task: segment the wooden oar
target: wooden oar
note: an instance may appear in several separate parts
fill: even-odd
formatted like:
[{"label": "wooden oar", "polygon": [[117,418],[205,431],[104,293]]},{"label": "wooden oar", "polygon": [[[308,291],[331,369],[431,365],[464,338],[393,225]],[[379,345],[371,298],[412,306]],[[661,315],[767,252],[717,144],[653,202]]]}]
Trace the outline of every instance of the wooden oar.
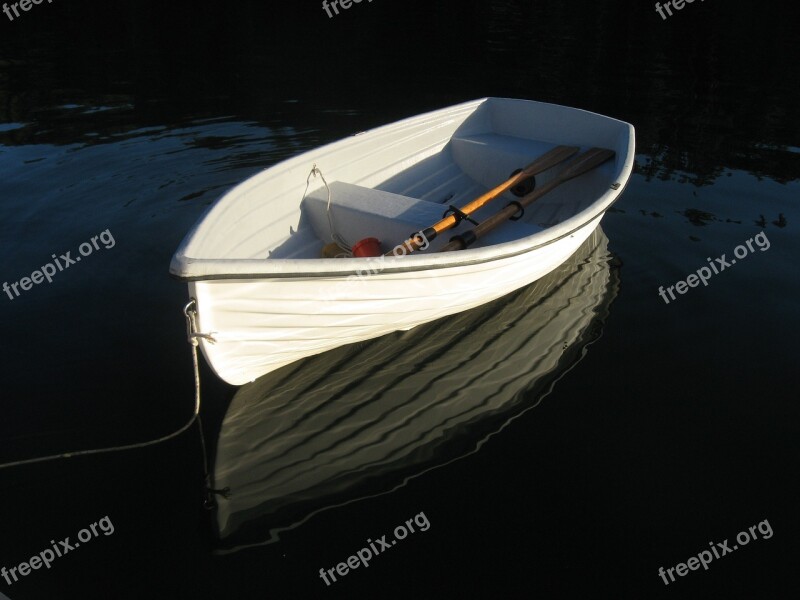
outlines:
[{"label": "wooden oar", "polygon": [[463,234],[453,237],[449,243],[438,251],[443,252],[464,249],[496,227],[507,221],[526,206],[534,202],[558,186],[599,166],[615,156],[615,151],[599,148],[593,148],[572,159],[558,176],[519,200],[511,203],[504,208]]},{"label": "wooden oar", "polygon": [[512,187],[526,179],[543,172],[571,157],[579,151],[579,147],[559,146],[545,153],[519,172],[501,184],[472,201],[460,209],[462,215],[453,214],[443,218],[433,225],[419,232],[402,243],[394,247],[392,251],[386,253],[386,256],[398,255],[395,251],[399,248],[403,248],[403,254],[414,251],[436,238],[438,234],[458,224],[464,217],[471,214]]}]

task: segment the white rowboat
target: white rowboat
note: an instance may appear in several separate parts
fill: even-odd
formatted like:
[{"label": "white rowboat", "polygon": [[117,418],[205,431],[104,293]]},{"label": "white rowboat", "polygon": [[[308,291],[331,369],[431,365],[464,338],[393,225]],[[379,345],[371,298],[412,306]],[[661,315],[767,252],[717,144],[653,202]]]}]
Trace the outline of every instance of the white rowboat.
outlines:
[{"label": "white rowboat", "polygon": [[[594,231],[631,176],[634,158],[634,129],[630,124],[583,110],[524,100],[486,98],[413,117],[335,142],[274,165],[228,191],[208,211],[187,236],[172,259],[170,273],[188,284],[195,307],[199,343],[208,362],[221,379],[238,386],[297,360],[340,346],[403,330],[489,302],[537,280],[565,261]],[[334,237],[350,245],[369,237],[380,239],[383,253],[439,220],[450,205],[461,207],[509,178],[511,173],[560,145],[614,150],[614,159],[555,188],[526,209],[521,219],[506,222],[461,251],[436,252],[448,243],[447,235],[433,240],[425,250],[406,255],[371,258],[320,258],[321,250]],[[518,198],[509,191],[471,215],[479,223]],[[541,190],[565,171],[560,163],[536,176],[536,187]],[[467,233],[473,225],[462,220],[452,234]]]}]

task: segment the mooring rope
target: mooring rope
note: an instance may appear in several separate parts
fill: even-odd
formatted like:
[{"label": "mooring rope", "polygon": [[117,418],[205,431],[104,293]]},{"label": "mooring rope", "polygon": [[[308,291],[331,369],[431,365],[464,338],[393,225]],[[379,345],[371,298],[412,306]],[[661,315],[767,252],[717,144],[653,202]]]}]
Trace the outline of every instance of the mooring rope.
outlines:
[{"label": "mooring rope", "polygon": [[[143,448],[163,443],[180,435],[189,429],[196,421],[200,424],[199,416],[201,403],[200,390],[199,364],[197,350],[199,336],[208,339],[213,342],[213,337],[208,334],[200,334],[196,332],[196,302],[193,297],[190,302],[184,307],[184,313],[187,319],[188,340],[191,346],[194,372],[195,394],[195,405],[193,415],[181,428],[165,436],[149,441],[105,448],[75,451],[0,464],[0,469],[30,465],[54,460],[123,451]],[[208,469],[205,450],[205,442],[201,425],[200,432],[204,458],[204,469],[208,486]]]}]

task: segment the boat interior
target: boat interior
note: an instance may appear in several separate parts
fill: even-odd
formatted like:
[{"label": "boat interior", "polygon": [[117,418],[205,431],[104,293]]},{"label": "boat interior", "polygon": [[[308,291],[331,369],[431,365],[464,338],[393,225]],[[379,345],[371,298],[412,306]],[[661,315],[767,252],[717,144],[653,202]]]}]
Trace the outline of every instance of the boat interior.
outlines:
[{"label": "boat interior", "polygon": [[[303,196],[297,230],[269,250],[266,257],[274,259],[320,258],[323,247],[332,241],[334,234],[350,246],[367,237],[377,238],[381,243],[382,252],[387,252],[415,233],[439,221],[451,206],[460,207],[507,180],[516,169],[524,168],[534,160],[557,145],[498,133],[462,133],[457,131],[440,150],[423,158],[409,157],[403,162],[410,165],[372,186],[331,179]],[[586,208],[608,189],[613,173],[613,162],[560,186],[526,208],[521,219],[505,223],[477,241],[471,248],[478,248],[524,238],[557,224]],[[518,197],[509,190],[470,216],[476,223],[500,210]],[[448,242],[450,238],[471,228],[473,224],[465,220],[433,241],[422,252],[434,252]],[[535,185],[540,186],[557,175],[565,164],[560,164],[536,176]]]}]

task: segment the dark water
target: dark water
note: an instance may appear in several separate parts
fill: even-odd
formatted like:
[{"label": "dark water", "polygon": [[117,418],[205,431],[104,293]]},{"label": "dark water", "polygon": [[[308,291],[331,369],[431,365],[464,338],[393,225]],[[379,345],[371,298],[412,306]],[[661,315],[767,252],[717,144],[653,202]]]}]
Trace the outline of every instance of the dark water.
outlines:
[{"label": "dark water", "polygon": [[[239,509],[235,535],[218,540],[218,513],[203,508],[204,461],[197,429],[152,448],[0,470],[0,567],[12,568],[107,515],[114,529],[9,585],[0,578],[0,593],[12,598],[352,598],[795,597],[798,553],[798,436],[797,377],[800,136],[797,29],[789,11],[742,2],[694,2],[663,22],[650,3],[470,1],[429,3],[374,0],[329,19],[318,3],[40,3],[12,21],[0,14],[0,282],[15,283],[47,262],[108,230],[92,254],[12,300],[0,293],[1,374],[0,462],[148,440],[178,429],[191,415],[194,392],[181,312],[187,290],[166,275],[171,253],[208,204],[227,188],[275,162],[354,132],[463,100],[490,95],[529,98],[589,109],[634,123],[637,133],[637,168],[627,190],[603,222],[604,235],[553,276],[493,305],[404,334],[323,355],[239,389],[223,385],[203,366],[203,427],[215,479],[239,481],[229,501]],[[327,588],[318,575],[421,512],[430,524]],[[665,586],[657,571],[677,564],[765,520],[773,532]],[[759,234],[770,243],[666,305],[657,293]],[[419,351],[419,336],[433,332],[436,343]],[[390,350],[399,346],[411,355],[399,363]]]}]

